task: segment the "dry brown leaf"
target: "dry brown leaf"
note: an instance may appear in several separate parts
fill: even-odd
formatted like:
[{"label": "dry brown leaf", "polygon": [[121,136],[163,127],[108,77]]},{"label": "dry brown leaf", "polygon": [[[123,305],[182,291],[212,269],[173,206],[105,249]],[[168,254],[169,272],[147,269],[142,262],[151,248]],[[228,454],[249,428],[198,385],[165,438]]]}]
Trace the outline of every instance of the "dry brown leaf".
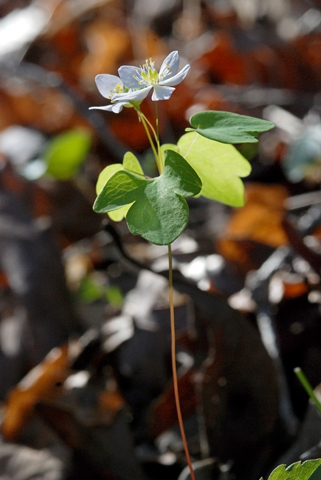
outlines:
[{"label": "dry brown leaf", "polygon": [[257,249],[257,244],[274,248],[288,244],[288,239],[283,229],[282,222],[285,211],[284,202],[288,195],[286,189],[281,186],[275,185],[270,186],[256,184],[246,186],[246,195],[245,206],[235,211],[232,216],[221,239],[218,240],[217,245],[218,251],[227,259],[238,264],[247,271],[253,268],[258,268],[253,250]]},{"label": "dry brown leaf", "polygon": [[7,440],[16,440],[26,423],[31,416],[34,408],[38,402],[47,400],[48,401],[57,398],[62,391],[63,383],[69,374],[68,369],[70,362],[68,352],[68,345],[52,350],[41,363],[30,371],[27,375],[9,394],[4,411],[1,432]]}]

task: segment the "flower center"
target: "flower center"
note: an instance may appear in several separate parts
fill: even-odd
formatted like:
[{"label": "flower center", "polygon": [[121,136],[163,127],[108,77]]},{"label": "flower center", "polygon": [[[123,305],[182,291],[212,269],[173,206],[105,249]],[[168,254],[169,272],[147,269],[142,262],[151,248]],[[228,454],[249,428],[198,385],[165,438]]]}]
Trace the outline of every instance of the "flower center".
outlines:
[{"label": "flower center", "polygon": [[140,72],[137,68],[137,71],[136,69],[137,75],[134,75],[134,77],[138,82],[139,85],[145,84],[150,85],[157,85],[159,82],[159,75],[157,71],[154,67],[155,62],[154,62],[151,57],[150,59],[146,59],[146,63],[140,67]]},{"label": "flower center", "polygon": [[110,90],[110,93],[109,98],[111,99],[114,95],[118,94],[127,93],[129,89],[125,85],[121,85],[119,82],[114,88]]}]

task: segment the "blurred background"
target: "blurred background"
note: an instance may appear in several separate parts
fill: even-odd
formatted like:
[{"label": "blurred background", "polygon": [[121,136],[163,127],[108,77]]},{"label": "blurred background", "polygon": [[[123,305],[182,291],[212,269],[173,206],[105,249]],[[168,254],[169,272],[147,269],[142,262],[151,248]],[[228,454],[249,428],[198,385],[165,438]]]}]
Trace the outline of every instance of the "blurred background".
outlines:
[{"label": "blurred background", "polygon": [[[292,370],[301,366],[314,388],[321,382],[321,325],[320,321],[321,215],[321,1],[309,0],[0,0],[0,398],[1,406],[0,477],[8,480],[49,479],[53,480],[128,479],[189,478],[176,423],[170,369],[170,344],[166,282],[155,270],[166,273],[166,251],[129,234],[125,222],[116,223],[92,211],[98,174],[108,165],[121,161],[126,150],[134,151],[149,176],[156,173],[146,134],[133,109],[124,109],[119,115],[88,108],[107,104],[96,88],[95,75],[102,73],[116,74],[120,65],[141,65],[152,56],[158,68],[170,51],[179,50],[181,65],[191,64],[188,76],[176,89],[170,100],[159,103],[161,143],[175,143],[184,132],[191,114],[204,110],[224,110],[271,120],[276,128],[261,135],[259,144],[234,145],[252,163],[252,173],[245,180],[245,207],[236,209],[202,198],[189,200],[190,220],[185,233],[173,246],[177,279],[176,298],[179,378],[188,438],[199,480],[254,480],[268,475],[275,464],[320,456],[320,419]],[[152,120],[154,103],[146,98],[141,109]]]}]

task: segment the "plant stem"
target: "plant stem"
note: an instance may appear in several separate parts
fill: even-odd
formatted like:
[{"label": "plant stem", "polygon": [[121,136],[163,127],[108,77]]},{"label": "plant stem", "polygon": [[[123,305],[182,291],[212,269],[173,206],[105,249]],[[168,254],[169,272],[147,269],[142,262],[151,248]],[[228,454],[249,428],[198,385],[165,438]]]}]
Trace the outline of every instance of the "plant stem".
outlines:
[{"label": "plant stem", "polygon": [[[176,342],[175,319],[174,309],[173,286],[173,265],[171,244],[168,244],[168,251],[169,273],[169,298],[170,318],[171,340],[171,352],[172,370],[174,394],[179,427],[183,443],[186,458],[190,473],[191,480],[195,480],[195,475],[193,469],[188,447],[183,421],[181,410],[178,386],[178,382],[176,362]],[[156,127],[156,133],[153,127],[141,111],[137,110],[145,129],[152,147],[159,172],[161,174],[164,167],[164,163],[162,158],[162,154],[160,146],[159,135],[158,105],[156,101],[155,109]],[[150,136],[150,133],[148,129],[147,122],[150,127],[154,135],[157,147],[157,152]]]},{"label": "plant stem", "polygon": [[159,144],[159,123],[158,106],[158,101],[156,101],[155,104],[155,115],[156,129],[156,133],[158,141]]},{"label": "plant stem", "polygon": [[144,127],[147,136],[154,154],[154,155],[158,170],[161,174],[162,170],[162,167],[161,162],[159,158],[158,152],[156,149],[149,130],[148,125],[149,125],[152,130],[153,133],[156,140],[157,145],[158,141],[157,136],[154,129],[143,113],[141,111],[139,108],[135,108],[141,121]]},{"label": "plant stem", "polygon": [[141,117],[142,122],[149,140],[151,147],[153,151],[158,169],[160,172],[160,167],[158,154],[151,137],[150,134],[148,127],[144,118],[145,117]]},{"label": "plant stem", "polygon": [[300,381],[302,385],[310,397],[314,402],[320,413],[321,413],[321,404],[317,398],[315,394],[311,385],[303,372],[300,367],[295,367],[294,371],[297,377]]},{"label": "plant stem", "polygon": [[158,105],[158,101],[156,101],[155,104],[155,113],[156,131],[156,138],[157,148],[159,160],[162,169],[163,171],[164,165],[164,161],[162,153],[160,146],[159,135],[159,124]]},{"label": "plant stem", "polygon": [[193,469],[188,447],[183,421],[180,404],[178,385],[177,371],[176,362],[176,343],[175,320],[174,311],[173,288],[173,269],[172,254],[171,243],[168,246],[169,274],[169,300],[170,314],[171,336],[171,354],[172,366],[173,384],[175,400],[176,409],[177,413],[179,426],[184,448],[185,454],[189,469],[190,473],[191,480],[195,480],[195,475]]}]

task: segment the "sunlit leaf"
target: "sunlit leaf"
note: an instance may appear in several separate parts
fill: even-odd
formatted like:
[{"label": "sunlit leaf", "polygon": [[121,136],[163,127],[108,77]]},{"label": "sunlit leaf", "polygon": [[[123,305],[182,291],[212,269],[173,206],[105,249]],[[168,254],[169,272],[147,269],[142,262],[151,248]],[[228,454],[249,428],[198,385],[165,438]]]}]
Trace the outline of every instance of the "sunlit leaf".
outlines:
[{"label": "sunlit leaf", "polygon": [[190,119],[190,124],[195,128],[187,128],[186,131],[191,131],[195,130],[201,135],[209,139],[224,143],[232,144],[241,143],[253,143],[258,141],[257,137],[259,133],[267,131],[273,128],[274,124],[269,121],[230,112],[216,111],[204,111],[193,115]]},{"label": "sunlit leaf", "polygon": [[[142,175],[143,175],[143,171],[137,158],[130,152],[128,152],[124,155],[123,164],[114,164],[107,166],[100,174],[96,186],[96,192],[98,196],[99,194],[107,182],[117,171],[124,170]],[[108,213],[109,217],[114,221],[121,221],[127,214],[129,206],[125,206],[123,207]]]},{"label": "sunlit leaf", "polygon": [[281,465],[274,469],[270,476],[268,480],[319,480],[321,477],[321,458],[316,460],[309,460],[303,463],[299,462],[293,464],[286,468],[286,465]]},{"label": "sunlit leaf", "polygon": [[85,130],[70,130],[55,137],[50,143],[44,154],[44,159],[47,164],[47,172],[55,178],[59,180],[68,180],[74,177],[85,158],[89,150],[91,143],[91,136],[89,132]]},{"label": "sunlit leaf", "polygon": [[135,235],[139,234],[146,239],[155,244],[162,245],[167,245],[171,243],[180,235],[187,225],[189,211],[187,203],[183,197],[195,196],[201,191],[201,181],[198,176],[182,156],[175,152],[170,150],[165,153],[165,165],[163,173],[159,177],[152,179],[147,179],[125,170],[118,171],[109,179],[99,194],[94,205],[94,210],[99,213],[109,212],[125,206],[130,205],[126,218],[129,230]]},{"label": "sunlit leaf", "polygon": [[[196,172],[202,181],[202,186],[201,195],[208,198],[219,201],[228,205],[240,207],[244,204],[244,186],[240,177],[246,177],[251,172],[251,167],[249,163],[233,146],[210,140],[199,135],[195,132],[183,135],[178,142],[178,151],[188,162]],[[177,148],[169,145],[163,148]]]}]

